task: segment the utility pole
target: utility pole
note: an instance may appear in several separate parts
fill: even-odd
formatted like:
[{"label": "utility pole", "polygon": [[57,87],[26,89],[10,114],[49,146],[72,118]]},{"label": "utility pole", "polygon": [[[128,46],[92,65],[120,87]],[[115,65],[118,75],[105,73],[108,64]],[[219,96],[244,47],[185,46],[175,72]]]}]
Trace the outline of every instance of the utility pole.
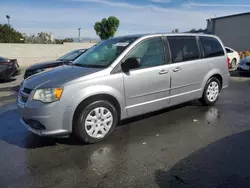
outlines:
[{"label": "utility pole", "polygon": [[81,28],[78,28],[78,33],[79,41],[80,43],[80,34]]},{"label": "utility pole", "polygon": [[9,21],[10,17],[11,16],[7,15],[6,16],[8,23],[9,27],[10,26],[10,22]]}]

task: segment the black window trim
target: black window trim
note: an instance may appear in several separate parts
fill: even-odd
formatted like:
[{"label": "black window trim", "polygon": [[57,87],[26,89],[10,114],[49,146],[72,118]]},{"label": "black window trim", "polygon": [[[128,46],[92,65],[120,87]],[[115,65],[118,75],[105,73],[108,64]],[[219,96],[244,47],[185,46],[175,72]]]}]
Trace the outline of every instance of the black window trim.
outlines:
[{"label": "black window trim", "polygon": [[[165,53],[166,61],[169,61],[165,63],[169,64],[172,64],[172,60],[171,51],[169,43],[167,36],[163,36],[164,46],[166,52]],[[166,58],[169,57],[168,59]]]},{"label": "black window trim", "polygon": [[[186,35],[179,35],[181,36],[175,35],[177,36],[173,35],[174,36],[170,35],[172,36],[165,36],[166,38],[167,43],[169,51],[170,57],[170,64],[174,64],[186,62],[192,61],[196,61],[202,59],[203,57],[202,55],[203,51],[200,47],[200,45],[198,41],[199,37],[200,36]],[[179,38],[184,37],[193,37],[195,38],[198,50],[199,56],[197,59],[190,60],[186,60],[178,62],[172,62],[172,55],[170,46],[168,38],[170,37],[177,37],[175,38],[181,37]]]},{"label": "black window trim", "polygon": [[165,51],[166,53],[165,44],[163,38],[163,36],[150,36],[152,37],[148,37],[142,40],[135,45],[123,58],[114,68],[111,72],[111,74],[115,74],[118,73],[123,72],[121,68],[121,64],[126,60],[128,53],[129,55],[132,50],[133,50],[139,45],[143,42],[149,40],[156,38],[160,38],[162,43],[164,54],[164,64],[148,67],[139,68],[130,70],[130,71],[134,71],[139,70],[151,68],[162,66],[169,64],[169,63],[166,62],[166,55]]},{"label": "black window trim", "polygon": [[203,53],[204,53],[201,48],[199,41],[199,36],[196,36],[196,42],[198,47],[199,53],[199,59],[202,59],[203,57]]},{"label": "black window trim", "polygon": [[197,36],[198,48],[199,46],[200,54],[200,58],[203,59],[205,58],[205,54],[204,49],[202,43],[200,39],[200,36]]}]

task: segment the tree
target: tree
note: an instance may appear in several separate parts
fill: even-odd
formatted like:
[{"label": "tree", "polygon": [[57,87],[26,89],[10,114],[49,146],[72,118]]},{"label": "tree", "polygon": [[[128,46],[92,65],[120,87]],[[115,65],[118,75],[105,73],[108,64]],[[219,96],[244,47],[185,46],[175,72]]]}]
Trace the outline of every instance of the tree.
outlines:
[{"label": "tree", "polygon": [[62,42],[67,42],[72,43],[73,42],[73,38],[66,38],[62,40],[64,41]]},{"label": "tree", "polygon": [[55,39],[55,43],[58,44],[63,44],[64,42],[68,42],[72,43],[73,42],[73,38],[67,38],[63,39]]},{"label": "tree", "polygon": [[118,28],[120,23],[119,19],[113,16],[110,16],[108,19],[104,18],[100,21],[102,22],[96,22],[94,26],[96,33],[101,39],[101,40],[105,40],[110,38],[114,36]]},{"label": "tree", "polygon": [[38,44],[52,44],[53,42],[52,35],[49,33],[44,32],[40,32],[39,34],[38,32],[38,35],[33,34],[29,36],[28,35],[24,35],[25,39],[25,43]]},{"label": "tree", "polygon": [[194,29],[192,29],[188,32],[193,33],[197,33],[205,31],[201,28],[199,29],[192,28]]},{"label": "tree", "polygon": [[188,32],[192,32],[190,33],[195,32],[198,31],[194,28],[192,29]]},{"label": "tree", "polygon": [[53,43],[51,34],[49,33],[44,32],[40,32],[39,34],[38,32],[38,36],[40,40],[40,43],[45,44],[49,44]]},{"label": "tree", "polygon": [[172,33],[179,33],[179,29],[174,29],[176,30],[172,30]]},{"label": "tree", "polygon": [[25,34],[24,36],[25,38],[25,43],[34,44],[39,43],[39,38],[34,34],[33,34],[29,36]]},{"label": "tree", "polygon": [[21,33],[17,31],[9,25],[7,24],[3,24],[5,25],[0,24],[0,43],[24,43],[25,40],[24,39]]}]

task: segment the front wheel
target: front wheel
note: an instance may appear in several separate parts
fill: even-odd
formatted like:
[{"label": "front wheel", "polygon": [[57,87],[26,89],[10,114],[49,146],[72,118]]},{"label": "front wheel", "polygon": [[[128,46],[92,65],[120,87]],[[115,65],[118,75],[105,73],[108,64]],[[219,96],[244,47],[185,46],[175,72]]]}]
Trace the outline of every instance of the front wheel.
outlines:
[{"label": "front wheel", "polygon": [[113,104],[107,101],[103,100],[99,100],[89,104],[81,111],[79,116],[78,116],[74,131],[78,138],[87,143],[95,143],[103,140],[109,136],[113,131],[118,123],[118,114],[116,109]]},{"label": "front wheel", "polygon": [[203,92],[203,94],[202,98],[199,99],[202,104],[205,105],[212,105],[218,100],[221,88],[221,84],[219,80],[217,78],[213,77],[207,82],[207,83]]}]

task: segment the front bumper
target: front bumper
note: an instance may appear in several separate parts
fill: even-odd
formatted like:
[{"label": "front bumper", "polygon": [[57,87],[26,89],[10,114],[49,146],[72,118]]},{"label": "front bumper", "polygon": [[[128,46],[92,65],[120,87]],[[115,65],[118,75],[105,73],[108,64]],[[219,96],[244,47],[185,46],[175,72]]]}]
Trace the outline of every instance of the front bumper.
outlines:
[{"label": "front bumper", "polygon": [[239,65],[238,68],[239,71],[245,71],[249,72],[250,70],[250,66],[248,66],[244,64],[245,65]]},{"label": "front bumper", "polygon": [[0,75],[0,79],[7,79],[12,77],[13,75],[14,77],[15,71],[13,67],[6,67],[5,69],[1,70]]},{"label": "front bumper", "polygon": [[[64,107],[66,108],[61,108],[59,102],[58,102],[47,104],[42,103],[38,101],[28,101],[25,103],[21,102],[18,98],[18,108],[19,112],[21,115],[21,123],[30,131],[38,135],[43,136],[64,136],[69,135],[72,131],[71,119],[68,114],[70,114],[70,108]],[[35,128],[31,125],[33,124],[28,124],[26,120],[36,121],[38,122],[44,127],[43,129]]]},{"label": "front bumper", "polygon": [[62,136],[70,134],[70,132],[66,130],[61,129],[55,130],[38,130],[33,128],[23,120],[23,118],[20,119],[20,120],[23,126],[25,127],[31,132],[37,135],[42,136]]}]

